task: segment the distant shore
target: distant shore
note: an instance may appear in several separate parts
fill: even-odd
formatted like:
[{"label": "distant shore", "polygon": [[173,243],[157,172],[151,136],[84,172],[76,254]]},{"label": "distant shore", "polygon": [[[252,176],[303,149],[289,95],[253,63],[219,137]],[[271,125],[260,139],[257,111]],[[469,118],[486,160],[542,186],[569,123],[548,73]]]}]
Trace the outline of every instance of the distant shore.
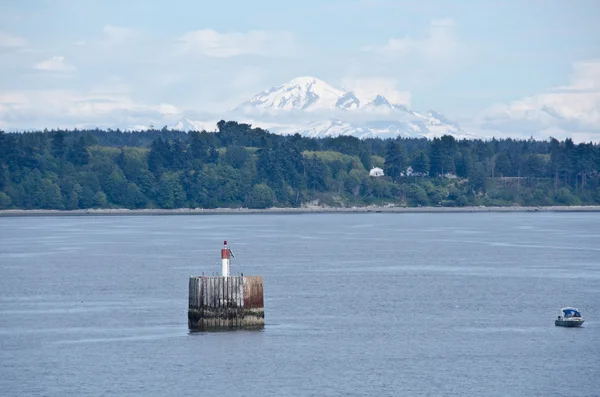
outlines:
[{"label": "distant shore", "polygon": [[478,206],[466,207],[405,207],[383,206],[369,206],[367,207],[349,207],[345,208],[329,207],[274,208],[262,209],[234,208],[200,209],[190,209],[186,208],[176,209],[139,209],[135,210],[125,209],[94,209],[72,210],[0,210],[0,217],[31,216],[105,216],[156,215],[205,215],[228,214],[305,214],[328,213],[462,213],[487,212],[600,212],[600,206],[545,206],[525,207],[521,206],[491,207]]}]

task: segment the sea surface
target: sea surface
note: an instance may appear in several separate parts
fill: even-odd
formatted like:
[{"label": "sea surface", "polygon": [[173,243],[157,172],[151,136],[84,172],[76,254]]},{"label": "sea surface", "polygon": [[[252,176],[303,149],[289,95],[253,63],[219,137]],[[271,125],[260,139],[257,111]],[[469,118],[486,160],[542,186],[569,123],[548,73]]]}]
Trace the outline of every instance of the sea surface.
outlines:
[{"label": "sea surface", "polygon": [[[374,395],[385,396],[600,396],[600,213],[490,213],[372,214],[262,214],[238,215],[26,217],[0,218],[0,396],[285,396]],[[188,276],[220,272],[220,248],[226,239],[236,257],[232,259],[232,273],[264,276],[266,326],[260,331],[190,333],[187,328]],[[579,330],[553,326],[562,306],[578,306],[587,322]]]}]

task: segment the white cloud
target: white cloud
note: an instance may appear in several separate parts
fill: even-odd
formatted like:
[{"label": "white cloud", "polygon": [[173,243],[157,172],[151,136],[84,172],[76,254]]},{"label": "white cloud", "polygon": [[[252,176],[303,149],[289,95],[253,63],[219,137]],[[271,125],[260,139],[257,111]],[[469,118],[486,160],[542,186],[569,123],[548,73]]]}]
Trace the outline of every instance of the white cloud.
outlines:
[{"label": "white cloud", "polygon": [[458,72],[460,67],[464,65],[468,54],[468,48],[460,38],[455,22],[449,18],[431,20],[422,35],[406,35],[393,37],[382,43],[363,48],[364,52],[368,55],[368,59],[356,66],[359,70],[358,75],[373,74],[397,77],[404,88],[413,91],[433,86],[440,81]]},{"label": "white cloud", "polygon": [[221,33],[211,29],[204,29],[188,32],[177,39],[177,47],[180,52],[186,54],[195,54],[218,58],[227,58],[247,54],[268,56],[270,55],[283,56],[288,54],[294,49],[292,35],[288,32],[269,32],[258,30],[249,31],[244,33],[238,32]]},{"label": "white cloud", "polygon": [[434,62],[448,61],[458,58],[461,46],[454,21],[448,17],[443,19],[432,19],[428,28],[427,36],[419,38],[408,36],[397,38],[390,38],[384,45],[367,47],[366,50],[385,56],[404,58],[418,58],[423,61]]},{"label": "white cloud", "polygon": [[0,48],[4,47],[15,48],[19,48],[27,46],[27,40],[23,38],[18,36],[12,35],[4,31],[0,30]]},{"label": "white cloud", "polygon": [[53,127],[70,128],[77,126],[84,126],[112,128],[123,128],[134,125],[148,125],[152,123],[158,125],[168,120],[175,120],[181,116],[182,110],[172,104],[162,103],[157,105],[141,103],[130,97],[124,87],[116,85],[114,92],[110,88],[111,81],[104,90],[92,90],[85,92],[70,90],[37,90],[0,92],[0,118],[3,122],[2,128],[11,129],[55,128]]},{"label": "white cloud", "polygon": [[593,61],[587,61],[577,62],[573,64],[573,71],[570,77],[570,84],[566,86],[562,86],[555,89],[558,91],[573,91],[578,92],[585,91],[600,92],[600,60],[595,60]]},{"label": "white cloud", "polygon": [[387,98],[392,104],[402,104],[410,107],[411,100],[411,96],[410,92],[397,90],[397,80],[392,78],[369,77],[367,78],[344,78],[342,81],[343,88],[353,92],[361,102],[368,102],[374,99],[376,95],[381,95]]},{"label": "white cloud", "polygon": [[162,114],[166,116],[177,115],[181,114],[182,112],[179,108],[173,105],[165,103],[162,103],[155,107],[155,110]]},{"label": "white cloud", "polygon": [[34,65],[34,69],[42,71],[61,73],[72,73],[76,71],[75,67],[65,62],[64,56],[55,56],[50,59],[45,60],[38,63]]},{"label": "white cloud", "polygon": [[508,134],[520,133],[524,136],[532,136],[544,139],[553,136],[557,138],[561,138],[577,136],[581,139],[600,141],[600,60],[578,62],[573,64],[573,71],[570,77],[568,85],[557,87],[547,92],[523,98],[507,104],[499,104],[486,109],[481,115],[477,122],[482,129]]}]

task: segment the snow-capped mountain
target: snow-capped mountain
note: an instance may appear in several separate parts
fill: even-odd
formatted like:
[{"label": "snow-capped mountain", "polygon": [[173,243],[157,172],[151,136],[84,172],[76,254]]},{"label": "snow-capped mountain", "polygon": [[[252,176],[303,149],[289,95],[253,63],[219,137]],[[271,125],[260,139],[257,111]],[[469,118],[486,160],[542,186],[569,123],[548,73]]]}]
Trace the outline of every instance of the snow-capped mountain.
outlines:
[{"label": "snow-capped mountain", "polygon": [[[412,110],[405,104],[391,102],[381,94],[367,98],[361,97],[354,92],[334,87],[316,77],[298,77],[284,84],[263,91],[231,110],[227,118],[251,124],[255,127],[260,127],[275,133],[286,134],[299,134],[314,137],[349,135],[361,138],[368,137],[379,137],[383,138],[400,136],[409,137],[425,137],[430,138],[446,134],[461,138],[475,138],[461,130],[458,124],[433,111],[419,112]],[[185,119],[172,127],[185,130],[193,129],[206,124]]]},{"label": "snow-capped mountain", "polygon": [[266,90],[258,94],[251,99],[238,106],[236,110],[247,108],[263,109],[300,110],[310,111],[331,109],[337,107],[338,102],[347,92],[333,87],[321,80],[311,77],[298,77],[280,86]]},{"label": "snow-capped mountain", "polygon": [[190,119],[186,117],[180,120],[174,125],[169,128],[174,130],[185,131],[192,131],[211,130],[215,128],[216,122],[210,121],[195,121]]}]

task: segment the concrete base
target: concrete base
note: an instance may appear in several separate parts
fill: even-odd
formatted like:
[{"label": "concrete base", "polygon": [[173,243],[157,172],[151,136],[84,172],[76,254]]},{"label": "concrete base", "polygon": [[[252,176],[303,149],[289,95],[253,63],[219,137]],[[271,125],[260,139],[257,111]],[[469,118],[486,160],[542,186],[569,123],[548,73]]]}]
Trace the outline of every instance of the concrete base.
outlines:
[{"label": "concrete base", "polygon": [[259,328],[264,327],[264,315],[263,282],[261,276],[244,276],[216,277],[190,277],[189,303],[188,314],[188,328],[192,330],[211,330],[241,328]]}]

